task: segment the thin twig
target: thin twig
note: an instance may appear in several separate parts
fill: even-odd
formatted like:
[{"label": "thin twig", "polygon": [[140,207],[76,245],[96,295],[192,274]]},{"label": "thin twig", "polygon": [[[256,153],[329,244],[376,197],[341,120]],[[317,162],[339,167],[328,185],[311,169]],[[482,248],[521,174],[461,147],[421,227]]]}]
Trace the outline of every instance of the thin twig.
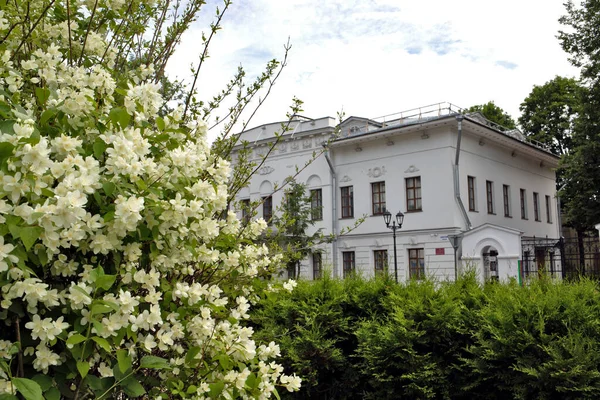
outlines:
[{"label": "thin twig", "polygon": [[68,30],[69,50],[69,65],[72,65],[72,48],[71,29],[70,6],[70,4],[69,0],[67,0],[67,16]]},{"label": "thin twig", "polygon": [[97,8],[98,2],[98,0],[95,0],[94,7],[91,14],[89,21],[88,28],[85,35],[83,42],[81,53],[78,63],[80,65],[82,61],[86,44],[87,39],[91,28],[92,22],[93,19]]},{"label": "thin twig", "polygon": [[40,16],[33,25],[30,29],[26,36],[23,39],[13,54],[10,60],[14,59],[14,58],[26,41],[35,29],[39,23],[45,15],[49,8],[54,4],[55,0],[51,0],[51,1],[45,8],[42,12]]}]

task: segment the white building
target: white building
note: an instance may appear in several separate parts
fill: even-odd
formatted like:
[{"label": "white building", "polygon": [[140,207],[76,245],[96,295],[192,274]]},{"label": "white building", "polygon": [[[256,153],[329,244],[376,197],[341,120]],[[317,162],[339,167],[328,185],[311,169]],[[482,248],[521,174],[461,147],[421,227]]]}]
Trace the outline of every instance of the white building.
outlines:
[{"label": "white building", "polygon": [[[315,204],[322,204],[322,219],[315,222],[315,229],[322,228],[325,233],[335,233],[336,240],[321,247],[322,252],[304,261],[301,270],[303,278],[314,278],[320,268],[331,268],[335,276],[341,277],[351,270],[368,277],[388,265],[390,273],[394,274],[394,252],[392,231],[385,226],[382,214],[387,208],[393,215],[400,211],[405,215],[402,227],[396,231],[397,269],[399,281],[428,275],[441,279],[455,279],[454,249],[449,239],[458,234],[460,244],[457,250],[458,270],[475,267],[482,279],[518,277],[518,262],[521,258],[523,237],[560,238],[554,173],[559,160],[542,146],[529,142],[517,131],[506,131],[484,119],[480,114],[458,114],[459,108],[446,102],[378,119],[351,117],[340,123],[338,137],[333,137],[337,124],[333,118],[310,119],[298,117],[247,187],[239,193],[238,199],[267,199],[259,213],[268,215],[282,199],[282,190],[272,194],[274,188],[299,169],[296,180],[305,184],[312,192]],[[250,142],[256,162],[266,152],[281,127],[279,122],[255,128],[241,133],[241,139]],[[307,168],[301,169],[314,154],[316,158]],[[362,217],[365,221],[355,228],[355,222]]]}]

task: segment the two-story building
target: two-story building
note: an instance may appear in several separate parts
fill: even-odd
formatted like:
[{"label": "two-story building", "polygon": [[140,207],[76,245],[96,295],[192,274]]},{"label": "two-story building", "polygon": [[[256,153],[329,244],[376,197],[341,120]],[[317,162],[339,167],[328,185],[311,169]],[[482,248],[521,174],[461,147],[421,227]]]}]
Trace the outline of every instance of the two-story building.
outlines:
[{"label": "two-story building", "polygon": [[[323,208],[313,226],[335,236],[332,242],[321,246],[302,264],[301,276],[310,279],[319,276],[323,268],[330,268],[334,276],[342,277],[353,271],[368,276],[386,269],[393,274],[396,263],[399,280],[431,276],[441,279],[452,279],[465,268],[475,268],[483,279],[505,279],[518,276],[522,255],[522,238],[543,237],[548,244],[560,236],[555,183],[558,158],[541,145],[528,141],[517,130],[509,131],[488,121],[479,114],[461,114],[459,108],[447,102],[375,119],[349,117],[338,126],[333,118],[308,119],[298,116],[247,187],[239,193],[238,199],[264,200],[258,215],[268,218],[282,199],[283,191],[273,192],[274,188],[292,174],[310,190],[314,207]],[[256,161],[267,152],[281,126],[274,122],[241,133],[241,139],[250,142]],[[403,226],[396,231],[396,255],[394,259],[393,232],[384,224],[383,212],[404,213]],[[536,270],[545,268],[541,261],[552,256],[552,245],[531,249],[538,254]],[[314,157],[314,161],[304,168],[305,164]]]}]

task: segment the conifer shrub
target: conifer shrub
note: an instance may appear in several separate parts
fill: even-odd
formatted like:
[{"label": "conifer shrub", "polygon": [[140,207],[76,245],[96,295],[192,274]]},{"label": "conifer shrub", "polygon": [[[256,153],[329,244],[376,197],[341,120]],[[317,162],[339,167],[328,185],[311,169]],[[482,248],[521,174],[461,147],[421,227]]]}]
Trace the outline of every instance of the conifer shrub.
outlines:
[{"label": "conifer shrub", "polygon": [[386,278],[337,280],[329,278],[314,282],[301,281],[293,293],[274,293],[260,303],[253,319],[258,338],[264,341],[277,339],[281,343],[282,363],[287,370],[297,372],[304,380],[301,392],[286,394],[290,398],[346,399],[360,398],[383,399],[591,399],[600,396],[600,350],[598,342],[600,323],[600,305],[597,284],[591,281],[557,282],[542,278],[520,287],[516,282],[480,284],[474,274],[468,274],[456,282],[415,281],[400,285]]}]

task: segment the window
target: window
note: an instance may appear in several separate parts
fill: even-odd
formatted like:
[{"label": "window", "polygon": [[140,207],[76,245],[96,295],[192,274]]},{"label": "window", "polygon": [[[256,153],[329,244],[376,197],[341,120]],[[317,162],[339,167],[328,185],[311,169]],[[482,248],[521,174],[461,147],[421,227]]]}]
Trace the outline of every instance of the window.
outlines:
[{"label": "window", "polygon": [[379,215],[383,214],[386,209],[385,188],[385,182],[377,182],[371,184],[372,188],[372,215]]},{"label": "window", "polygon": [[503,185],[503,192],[504,212],[504,216],[507,217],[511,217],[510,202],[510,187],[507,185]]},{"label": "window", "polygon": [[351,275],[355,270],[355,254],[354,250],[349,252],[342,252],[343,266],[343,277],[345,278]]},{"label": "window", "polygon": [[342,205],[341,209],[342,213],[342,218],[353,218],[353,186],[348,186],[346,187],[341,187],[341,199]]},{"label": "window", "polygon": [[374,266],[375,274],[380,274],[385,273],[383,272],[387,270],[388,264],[388,259],[387,250],[375,250],[374,253]]},{"label": "window", "polygon": [[539,209],[539,194],[535,192],[533,192],[533,199],[534,213],[534,217],[535,221],[541,221]]},{"label": "window", "polygon": [[250,219],[251,212],[250,207],[250,199],[241,199],[239,205],[241,209],[242,215],[242,222],[244,223],[248,223]]},{"label": "window", "polygon": [[421,181],[420,177],[413,177],[411,178],[406,178],[406,189],[407,207],[407,211],[422,211],[421,185]]},{"label": "window", "polygon": [[417,249],[409,249],[409,277],[412,279],[421,279],[425,278],[424,250],[422,247]]},{"label": "window", "polygon": [[310,191],[311,205],[311,219],[314,221],[318,221],[323,219],[322,198],[322,189],[315,189]]},{"label": "window", "polygon": [[312,254],[313,274],[313,279],[320,279],[322,276],[322,254],[320,253],[314,253]]},{"label": "window", "polygon": [[547,222],[550,223],[552,223],[551,203],[551,199],[549,195],[546,195],[545,197],[546,209]]},{"label": "window", "polygon": [[263,217],[268,224],[270,224],[272,219],[273,213],[273,207],[272,196],[262,197],[263,203]]},{"label": "window", "polygon": [[475,177],[469,176],[468,177],[468,199],[469,211],[476,211],[476,205],[475,186]]},{"label": "window", "polygon": [[527,214],[526,195],[526,190],[524,189],[520,189],[520,198],[521,218],[523,219],[527,219]]},{"label": "window", "polygon": [[487,205],[487,210],[488,214],[494,214],[493,187],[493,182],[489,181],[486,181],[486,185]]}]

